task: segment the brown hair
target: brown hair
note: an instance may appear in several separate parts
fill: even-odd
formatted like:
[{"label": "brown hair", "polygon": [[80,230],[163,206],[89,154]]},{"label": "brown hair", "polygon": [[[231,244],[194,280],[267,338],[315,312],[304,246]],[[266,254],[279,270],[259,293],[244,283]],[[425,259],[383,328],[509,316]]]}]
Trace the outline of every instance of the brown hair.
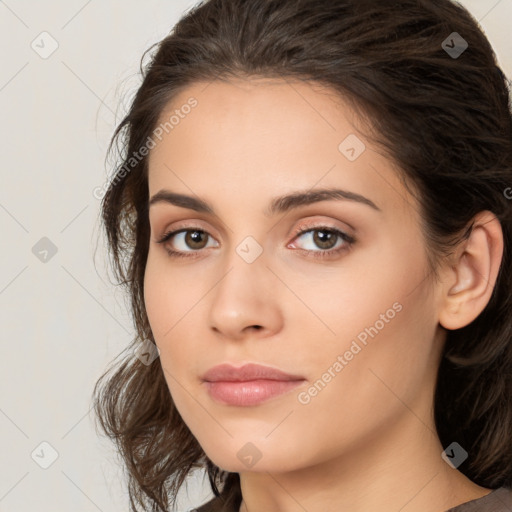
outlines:
[{"label": "brown hair", "polygon": [[[504,255],[492,297],[483,312],[466,327],[448,332],[438,376],[434,407],[436,425],[443,447],[456,440],[470,455],[458,469],[474,482],[485,487],[512,486],[512,343],[511,274],[512,217],[508,191],[512,183],[512,122],[508,82],[497,64],[492,48],[476,22],[465,9],[447,0],[238,0],[208,0],[187,11],[168,36],[145,52],[141,62],[142,82],[128,112],[113,134],[109,153],[117,140],[120,153],[114,176],[102,200],[102,216],[117,281],[129,291],[136,334],[122,361],[114,363],[101,377],[94,388],[95,411],[105,433],[116,443],[128,471],[130,505],[150,506],[152,511],[165,511],[193,468],[206,468],[214,494],[225,496],[227,505],[240,506],[241,497],[238,473],[226,473],[211,462],[183,421],[172,400],[160,364],[144,365],[133,353],[144,339],[154,343],[144,306],[143,281],[149,241],[147,157],[130,160],[147,142],[168,102],[193,82],[256,77],[291,78],[326,85],[354,104],[372,123],[374,140],[394,160],[416,196],[421,209],[425,241],[432,270],[471,231],[471,220],[479,211],[490,210],[500,219],[504,237]],[[453,46],[456,31],[469,45],[460,56],[449,52]],[[155,48],[148,64],[143,65],[145,57]]]}]

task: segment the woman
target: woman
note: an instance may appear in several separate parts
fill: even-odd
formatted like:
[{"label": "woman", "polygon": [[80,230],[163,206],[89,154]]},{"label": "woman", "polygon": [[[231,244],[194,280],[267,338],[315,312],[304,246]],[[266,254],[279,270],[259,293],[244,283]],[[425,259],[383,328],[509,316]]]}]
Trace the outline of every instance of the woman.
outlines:
[{"label": "woman", "polygon": [[130,292],[137,334],[125,359],[102,377],[95,388],[96,410],[104,431],[117,443],[128,469],[131,509],[166,510],[193,469],[206,468],[215,497],[198,510],[247,512],[300,511],[463,512],[512,510],[512,311],[510,303],[512,223],[512,128],[508,84],[475,20],[461,7],[449,1],[305,0],[207,0],[186,14],[152,56],[130,110],[114,134],[113,141],[121,139],[120,163],[103,199],[102,214],[117,276]]}]

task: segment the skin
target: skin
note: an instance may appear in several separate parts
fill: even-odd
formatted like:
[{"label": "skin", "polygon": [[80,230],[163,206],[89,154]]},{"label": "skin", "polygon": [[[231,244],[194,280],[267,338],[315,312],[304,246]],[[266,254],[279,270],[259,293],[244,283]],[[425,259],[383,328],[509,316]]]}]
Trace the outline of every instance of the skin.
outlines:
[{"label": "skin", "polygon": [[[224,470],[240,473],[243,499],[239,512],[310,512],[323,511],[440,512],[491,492],[476,485],[441,459],[442,447],[435,429],[433,415],[435,378],[447,329],[461,328],[475,319],[489,301],[502,257],[503,243],[499,221],[489,212],[480,212],[472,235],[440,270],[440,281],[434,281],[428,267],[417,204],[400,181],[395,163],[377,151],[358,129],[357,117],[344,101],[318,85],[279,80],[255,79],[193,84],[172,100],[162,118],[195,96],[199,104],[151,150],[149,158],[149,198],[163,188],[206,200],[216,214],[200,212],[162,202],[150,207],[151,237],[145,277],[146,308],[169,389],[181,416],[210,459]],[[224,362],[265,364],[306,378],[298,388],[256,406],[239,407],[215,403],[199,377],[211,367]],[[331,187],[343,188],[372,200],[381,211],[353,201],[326,200],[268,217],[264,212],[272,198],[292,192]],[[305,405],[298,400],[352,344],[353,340],[397,303],[402,307],[366,345]],[[357,240],[339,254],[316,260],[311,253],[330,249],[314,244],[313,233],[294,236],[297,226],[320,229],[337,228]],[[183,233],[163,245],[156,242],[168,231],[185,227],[207,231],[202,245],[187,245]],[[350,162],[337,147],[351,133],[366,144],[366,151]],[[253,263],[246,262],[235,249],[248,236],[255,238],[263,252]],[[261,458],[250,468],[236,454],[250,441]],[[199,257],[170,257],[165,247],[182,251]]]}]

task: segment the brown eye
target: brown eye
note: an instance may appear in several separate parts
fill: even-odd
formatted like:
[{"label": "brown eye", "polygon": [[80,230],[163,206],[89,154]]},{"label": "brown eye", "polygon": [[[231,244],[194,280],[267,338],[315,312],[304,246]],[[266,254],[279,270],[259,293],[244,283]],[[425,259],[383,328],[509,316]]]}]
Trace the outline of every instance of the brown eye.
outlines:
[{"label": "brown eye", "polygon": [[201,249],[205,247],[207,243],[208,239],[208,234],[203,231],[195,230],[190,230],[186,232],[185,239],[185,244],[192,249]]},{"label": "brown eye", "polygon": [[170,256],[189,256],[194,257],[202,252],[202,249],[213,247],[218,247],[218,243],[214,239],[214,238],[205,231],[197,228],[190,228],[186,229],[180,229],[175,231],[171,231],[163,235],[163,237],[156,242],[163,245]]},{"label": "brown eye", "polygon": [[329,249],[333,248],[336,244],[338,236],[334,231],[322,230],[315,230],[313,236],[313,241],[318,248],[325,249]]},{"label": "brown eye", "polygon": [[335,228],[324,226],[307,226],[299,226],[296,232],[296,237],[293,246],[307,252],[311,256],[315,258],[333,258],[350,249],[356,241],[355,238]]}]

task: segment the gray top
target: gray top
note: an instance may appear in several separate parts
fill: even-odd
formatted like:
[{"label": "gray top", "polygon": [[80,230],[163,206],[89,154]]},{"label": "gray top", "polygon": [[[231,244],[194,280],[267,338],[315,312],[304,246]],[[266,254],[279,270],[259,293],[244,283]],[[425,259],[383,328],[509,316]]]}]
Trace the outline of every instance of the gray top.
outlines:
[{"label": "gray top", "polygon": [[512,489],[503,487],[501,487],[492,491],[485,496],[462,504],[450,509],[445,512],[512,512]]},{"label": "gray top", "polygon": [[[448,510],[445,512],[512,512],[512,488],[501,487],[492,491],[488,494],[482,497],[462,504]],[[223,508],[219,498],[215,498],[191,512],[237,512],[239,511],[232,508]]]}]

